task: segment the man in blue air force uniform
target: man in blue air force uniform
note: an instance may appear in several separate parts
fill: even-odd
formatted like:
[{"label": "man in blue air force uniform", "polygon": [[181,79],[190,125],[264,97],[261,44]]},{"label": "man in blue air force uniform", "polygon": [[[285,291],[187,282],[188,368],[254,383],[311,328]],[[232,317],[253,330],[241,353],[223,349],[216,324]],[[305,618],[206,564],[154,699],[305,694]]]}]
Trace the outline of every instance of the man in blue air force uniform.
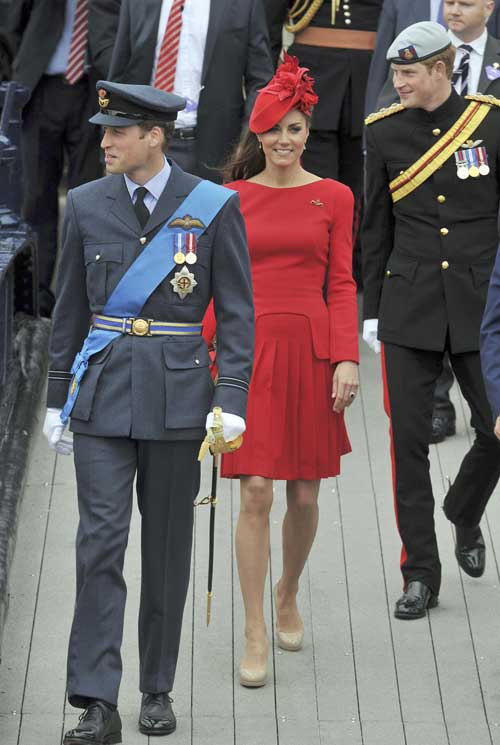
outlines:
[{"label": "man in blue air force uniform", "polygon": [[[142,519],[142,580],[139,622],[140,688],[143,694],[138,728],[145,734],[169,734],[176,726],[168,694],[172,690],[179,645],[184,604],[189,580],[194,500],[199,488],[198,451],[214,405],[221,406],[225,440],[231,441],[243,432],[253,349],[253,311],[249,262],[244,226],[236,193],[183,172],[164,155],[177,113],[186,104],[183,98],[150,87],[99,81],[98,88],[100,111],[90,121],[105,128],[102,146],[109,176],[68,192],[63,247],[51,341],[47,415],[44,430],[52,447],[64,455],[72,451],[71,440],[64,436],[65,423],[71,416],[80,518],[77,539],[77,598],[68,654],[68,697],[71,704],[86,710],[79,726],[65,734],[64,745],[121,743],[121,721],[116,707],[122,667],[120,652],[126,591],[122,570],[131,514],[133,480],[137,473],[137,496]],[[217,320],[219,377],[215,389],[209,371],[209,354],[201,334],[201,320],[212,296]]]}]

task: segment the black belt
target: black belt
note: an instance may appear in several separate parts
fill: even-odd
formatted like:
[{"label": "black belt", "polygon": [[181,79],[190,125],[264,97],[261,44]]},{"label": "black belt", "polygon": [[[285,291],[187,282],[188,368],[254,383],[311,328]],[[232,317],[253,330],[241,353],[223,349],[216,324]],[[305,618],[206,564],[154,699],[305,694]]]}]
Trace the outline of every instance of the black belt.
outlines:
[{"label": "black belt", "polygon": [[187,140],[191,140],[196,139],[196,127],[187,127],[185,128],[177,128],[174,130],[173,137],[177,139]]}]

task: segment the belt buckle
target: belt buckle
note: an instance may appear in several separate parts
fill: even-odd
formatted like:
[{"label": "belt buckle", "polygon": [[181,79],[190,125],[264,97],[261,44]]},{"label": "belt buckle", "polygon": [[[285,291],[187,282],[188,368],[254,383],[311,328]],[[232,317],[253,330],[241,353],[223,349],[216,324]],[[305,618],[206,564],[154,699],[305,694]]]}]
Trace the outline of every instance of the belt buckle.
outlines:
[{"label": "belt buckle", "polygon": [[152,334],[150,328],[153,319],[137,318],[131,318],[127,320],[129,320],[131,325],[129,334],[137,336],[151,336]]}]

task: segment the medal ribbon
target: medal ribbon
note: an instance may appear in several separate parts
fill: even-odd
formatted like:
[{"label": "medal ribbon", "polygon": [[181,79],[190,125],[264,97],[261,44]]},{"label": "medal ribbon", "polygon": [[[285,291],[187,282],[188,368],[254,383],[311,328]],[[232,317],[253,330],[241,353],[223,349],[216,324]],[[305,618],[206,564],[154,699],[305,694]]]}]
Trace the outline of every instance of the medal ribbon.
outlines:
[{"label": "medal ribbon", "polygon": [[389,184],[392,199],[394,203],[409,195],[426,181],[460,146],[466,142],[491,110],[491,106],[486,103],[473,101],[449,130],[427,151],[413,164]]}]

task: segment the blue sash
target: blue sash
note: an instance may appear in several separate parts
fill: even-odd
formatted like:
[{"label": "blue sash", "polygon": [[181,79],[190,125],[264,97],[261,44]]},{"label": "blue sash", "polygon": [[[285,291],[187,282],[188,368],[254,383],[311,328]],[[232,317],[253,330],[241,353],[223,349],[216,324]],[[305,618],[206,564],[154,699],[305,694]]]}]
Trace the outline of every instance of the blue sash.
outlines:
[{"label": "blue sash", "polygon": [[[190,193],[149,244],[124,274],[103,308],[102,315],[117,316],[125,318],[137,316],[150,296],[176,265],[173,260],[173,251],[167,257],[165,247],[174,244],[167,239],[177,231],[178,227],[168,227],[176,220],[182,220],[185,215],[196,215],[202,223],[201,227],[190,226],[189,231],[196,234],[197,238],[204,232],[234,192],[207,181],[201,181]],[[88,367],[90,357],[102,350],[123,332],[91,328],[81,350],[76,356],[71,369],[72,378],[67,399],[61,414],[61,422],[67,423],[77,397],[81,381]]]}]

